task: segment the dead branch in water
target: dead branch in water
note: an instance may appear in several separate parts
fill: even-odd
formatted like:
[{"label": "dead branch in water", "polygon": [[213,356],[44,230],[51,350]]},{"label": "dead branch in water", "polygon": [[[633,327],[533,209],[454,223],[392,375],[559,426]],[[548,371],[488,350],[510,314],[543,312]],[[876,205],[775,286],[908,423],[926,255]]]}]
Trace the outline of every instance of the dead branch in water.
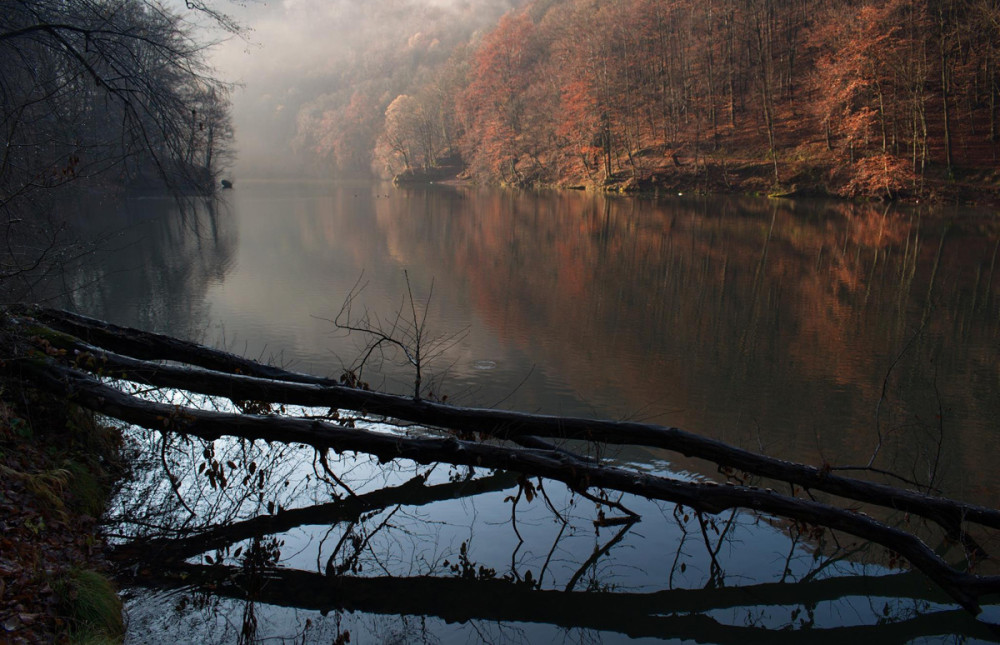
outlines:
[{"label": "dead branch in water", "polygon": [[[783,481],[802,487],[922,516],[939,524],[952,539],[964,540],[963,523],[969,522],[1000,530],[1000,511],[906,489],[833,474],[829,469],[794,463],[753,452],[675,428],[639,423],[561,417],[497,410],[459,407],[347,387],[334,380],[296,373],[262,365],[237,356],[165,336],[116,326],[62,311],[44,310],[37,312],[37,319],[64,333],[45,336],[55,347],[91,355],[102,374],[162,387],[173,387],[231,399],[339,408],[467,433],[478,433],[499,439],[535,441],[539,437],[659,448],[712,462],[722,467]],[[141,360],[171,360],[188,366],[166,365]]]},{"label": "dead branch in water", "polygon": [[[950,566],[916,536],[855,511],[754,487],[689,482],[612,466],[533,439],[539,437],[664,448],[751,473],[848,498],[922,515],[940,524],[950,536],[964,537],[964,521],[1000,529],[1000,511],[832,474],[827,471],[756,454],[674,428],[644,424],[555,417],[450,406],[345,387],[332,380],[291,373],[176,339],[117,327],[62,312],[44,310],[8,320],[10,346],[5,372],[97,412],[146,428],[215,440],[223,435],[313,446],[320,450],[351,451],[374,455],[381,461],[404,459],[423,464],[440,463],[507,470],[561,481],[573,490],[604,489],[680,504],[699,512],[717,514],[728,509],[743,508],[840,531],[881,545],[903,556],[967,609],[977,613],[981,596],[1000,593],[1000,576],[979,576]],[[333,423],[274,415],[226,413],[152,402],[119,390],[89,372],[118,379],[233,399],[348,409],[364,414],[398,419],[451,431],[454,436],[432,438],[383,433]],[[525,441],[531,447],[515,447],[486,439]],[[150,362],[169,359],[170,365]]]}]

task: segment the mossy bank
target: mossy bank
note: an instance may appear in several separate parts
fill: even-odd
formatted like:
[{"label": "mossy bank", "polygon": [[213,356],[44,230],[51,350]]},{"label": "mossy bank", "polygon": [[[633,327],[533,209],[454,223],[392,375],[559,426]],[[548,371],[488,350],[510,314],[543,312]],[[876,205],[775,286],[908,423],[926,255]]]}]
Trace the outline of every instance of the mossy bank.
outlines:
[{"label": "mossy bank", "polygon": [[121,435],[116,429],[99,424],[92,415],[69,403],[22,387],[16,380],[0,379],[0,643],[115,643],[123,640],[124,630],[121,605],[102,554],[104,545],[98,522],[111,495],[114,483],[123,471],[120,455]]}]

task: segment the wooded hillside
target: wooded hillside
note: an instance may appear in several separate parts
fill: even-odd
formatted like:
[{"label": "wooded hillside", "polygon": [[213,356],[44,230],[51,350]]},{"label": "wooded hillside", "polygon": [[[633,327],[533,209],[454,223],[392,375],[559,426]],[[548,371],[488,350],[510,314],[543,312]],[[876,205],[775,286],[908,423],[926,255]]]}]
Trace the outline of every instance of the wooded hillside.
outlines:
[{"label": "wooded hillside", "polygon": [[[389,174],[453,163],[458,154],[472,178],[521,185],[543,184],[654,188],[827,191],[848,196],[896,197],[932,194],[951,196],[963,187],[991,188],[997,154],[998,36],[1000,32],[1000,4],[992,0],[892,0],[888,2],[736,0],[537,0],[506,14],[492,30],[478,34],[420,80],[369,107],[383,116],[372,154],[375,169]],[[352,125],[346,120],[328,127],[346,130]]]}]

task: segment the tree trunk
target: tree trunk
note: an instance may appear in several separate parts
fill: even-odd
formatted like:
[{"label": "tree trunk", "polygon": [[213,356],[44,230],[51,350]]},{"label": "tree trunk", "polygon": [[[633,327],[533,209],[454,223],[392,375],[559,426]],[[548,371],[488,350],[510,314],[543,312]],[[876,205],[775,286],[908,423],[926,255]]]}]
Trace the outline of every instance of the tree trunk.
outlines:
[{"label": "tree trunk", "polygon": [[[852,499],[924,516],[940,524],[957,540],[963,520],[1000,530],[1000,511],[835,474],[831,471],[761,455],[676,428],[639,423],[559,417],[498,410],[458,407],[342,386],[335,380],[284,371],[223,352],[164,336],[115,326],[65,312],[42,309],[36,316],[60,331],[92,340],[91,345],[69,336],[50,335],[52,345],[71,352],[90,353],[96,363],[84,367],[162,387],[186,389],[230,399],[275,402],[314,407],[333,407],[460,431],[481,433],[500,439],[513,440],[531,436],[661,448],[711,462],[726,467]],[[151,363],[103,350],[98,345],[148,359],[185,362],[205,369]]]},{"label": "tree trunk", "polygon": [[[41,311],[37,316],[53,322],[162,359],[210,364],[225,371],[157,364],[105,351],[25,317],[8,319],[8,327],[15,332],[2,369],[10,375],[98,412],[144,428],[213,440],[225,435],[269,442],[306,444],[323,451],[351,451],[370,454],[382,461],[404,459],[423,464],[440,463],[514,471],[558,481],[586,495],[589,488],[611,490],[679,504],[701,512],[716,514],[728,509],[744,508],[850,534],[894,550],[931,578],[964,608],[977,613],[979,596],[1000,592],[1000,576],[977,576],[951,567],[914,535],[854,511],[807,499],[790,496],[751,486],[683,481],[615,466],[551,446],[537,437],[661,447],[716,462],[724,470],[731,468],[917,514],[934,520],[974,552],[980,549],[962,530],[963,522],[976,522],[994,528],[1000,527],[999,511],[835,475],[831,472],[755,454],[676,429],[643,424],[553,417],[511,412],[459,408],[334,385],[332,381],[262,366],[224,353],[156,335],[124,329],[61,312]],[[238,400],[275,401],[301,405],[351,409],[370,416],[391,417],[444,429],[451,434],[443,438],[417,438],[307,419],[219,412],[153,402],[111,387],[78,367],[116,378]],[[533,447],[520,449],[482,439],[486,437],[516,441]]]},{"label": "tree trunk", "polygon": [[950,58],[947,48],[947,21],[944,7],[940,7],[939,12],[939,24],[940,28],[939,39],[939,57],[942,104],[943,134],[945,161],[947,172],[950,179],[953,175],[952,140],[950,122],[949,98],[951,77],[950,72]]}]

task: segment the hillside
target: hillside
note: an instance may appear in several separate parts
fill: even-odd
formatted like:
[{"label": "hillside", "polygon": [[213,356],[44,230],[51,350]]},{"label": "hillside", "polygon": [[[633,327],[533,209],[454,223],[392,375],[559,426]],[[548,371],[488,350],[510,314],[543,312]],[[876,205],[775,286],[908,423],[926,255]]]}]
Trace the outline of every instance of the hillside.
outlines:
[{"label": "hillside", "polygon": [[[551,185],[626,190],[647,188],[755,192],[822,192],[844,196],[882,198],[996,199],[1000,73],[997,68],[1000,10],[991,4],[958,0],[867,2],[828,0],[821,2],[644,0],[537,0],[505,14],[491,30],[478,30],[405,83],[397,83],[381,101],[352,107],[371,120],[367,136],[352,139],[358,155],[337,154],[338,159],[370,160],[373,172],[390,175],[436,167],[440,159],[461,156],[466,179],[516,185]],[[346,142],[352,119],[325,120],[322,137]],[[333,163],[336,174],[348,170]]]}]

